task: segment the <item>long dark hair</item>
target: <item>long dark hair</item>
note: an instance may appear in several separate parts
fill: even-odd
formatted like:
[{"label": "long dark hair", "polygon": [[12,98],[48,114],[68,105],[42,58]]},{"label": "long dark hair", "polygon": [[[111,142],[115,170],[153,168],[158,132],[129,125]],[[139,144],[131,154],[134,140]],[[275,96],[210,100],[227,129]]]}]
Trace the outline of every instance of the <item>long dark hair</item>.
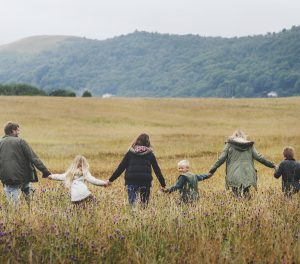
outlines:
[{"label": "long dark hair", "polygon": [[134,142],[133,141],[132,147],[139,146],[151,147],[151,145],[149,135],[148,135],[144,133],[143,133],[141,134],[140,134]]}]

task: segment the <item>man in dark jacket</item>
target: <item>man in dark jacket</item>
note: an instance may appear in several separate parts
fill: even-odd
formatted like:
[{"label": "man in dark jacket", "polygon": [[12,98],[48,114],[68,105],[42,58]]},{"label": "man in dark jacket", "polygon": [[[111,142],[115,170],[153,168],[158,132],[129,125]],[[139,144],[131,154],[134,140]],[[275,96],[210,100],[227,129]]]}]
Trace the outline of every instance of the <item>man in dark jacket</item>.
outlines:
[{"label": "man in dark jacket", "polygon": [[0,141],[0,179],[3,185],[6,196],[9,202],[13,201],[16,204],[18,204],[21,191],[25,194],[26,201],[29,203],[32,190],[30,186],[30,182],[37,182],[38,180],[35,167],[43,173],[43,177],[46,178],[51,174],[43,163],[34,152],[25,140],[19,138],[20,129],[18,123],[8,122],[4,128],[5,136]]}]

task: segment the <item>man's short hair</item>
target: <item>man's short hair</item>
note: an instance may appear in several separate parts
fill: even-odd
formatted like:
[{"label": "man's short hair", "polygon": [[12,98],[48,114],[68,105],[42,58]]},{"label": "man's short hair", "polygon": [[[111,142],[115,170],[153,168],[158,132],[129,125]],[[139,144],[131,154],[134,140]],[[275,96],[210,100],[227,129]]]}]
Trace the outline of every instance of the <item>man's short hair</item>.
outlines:
[{"label": "man's short hair", "polygon": [[178,162],[178,167],[182,166],[185,167],[189,167],[189,161],[187,160],[182,160]]},{"label": "man's short hair", "polygon": [[19,128],[19,124],[12,122],[11,123],[10,121],[6,123],[4,127],[5,136],[6,135],[10,135],[14,132],[11,131],[16,130]]}]

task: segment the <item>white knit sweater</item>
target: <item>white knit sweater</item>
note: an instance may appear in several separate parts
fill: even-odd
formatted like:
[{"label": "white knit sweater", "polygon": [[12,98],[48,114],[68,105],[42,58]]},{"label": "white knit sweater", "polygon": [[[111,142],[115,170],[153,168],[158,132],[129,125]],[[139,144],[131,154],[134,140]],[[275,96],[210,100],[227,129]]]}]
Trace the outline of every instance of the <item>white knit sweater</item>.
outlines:
[{"label": "white knit sweater", "polygon": [[[102,186],[103,186],[107,183],[105,181],[97,179],[93,176],[92,176],[90,172],[87,172],[87,173],[81,176],[75,176],[75,177],[71,185],[70,191],[71,197],[71,201],[73,202],[77,202],[83,200],[88,197],[91,193],[84,182],[86,181],[95,185]],[[66,175],[65,173],[63,174],[53,174],[48,177],[52,179],[54,180],[65,181],[66,179]]]}]

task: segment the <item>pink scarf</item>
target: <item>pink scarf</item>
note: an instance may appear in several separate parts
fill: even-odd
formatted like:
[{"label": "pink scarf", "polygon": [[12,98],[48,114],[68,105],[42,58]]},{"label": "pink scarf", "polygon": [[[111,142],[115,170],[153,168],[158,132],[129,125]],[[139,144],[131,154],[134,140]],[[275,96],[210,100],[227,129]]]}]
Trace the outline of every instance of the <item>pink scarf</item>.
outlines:
[{"label": "pink scarf", "polygon": [[140,153],[148,151],[152,151],[150,150],[152,149],[145,146],[143,146],[135,145],[137,146],[133,146],[135,147],[133,148],[136,153]]}]

